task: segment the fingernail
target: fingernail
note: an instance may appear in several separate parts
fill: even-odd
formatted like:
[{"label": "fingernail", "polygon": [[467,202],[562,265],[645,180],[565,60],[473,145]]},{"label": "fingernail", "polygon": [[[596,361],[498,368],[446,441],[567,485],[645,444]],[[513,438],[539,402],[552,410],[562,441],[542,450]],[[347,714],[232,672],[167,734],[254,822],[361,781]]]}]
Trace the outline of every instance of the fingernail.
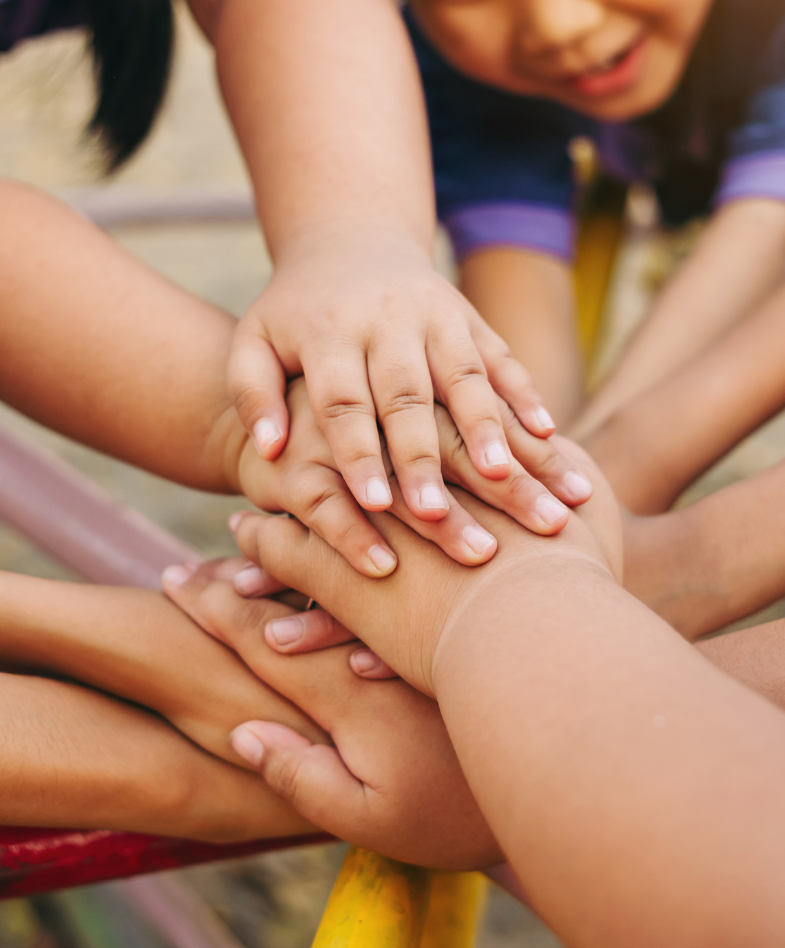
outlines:
[{"label": "fingernail", "polygon": [[263,590],[266,580],[266,576],[262,570],[256,566],[250,566],[243,569],[236,574],[234,578],[234,586],[238,593],[245,596],[250,596]]},{"label": "fingernail", "polygon": [[304,631],[301,618],[297,616],[293,616],[272,621],[267,624],[266,629],[273,637],[277,645],[282,646],[291,644],[301,639]]},{"label": "fingernail", "polygon": [[243,517],[243,512],[236,512],[231,515],[228,521],[228,525],[230,529],[233,533],[236,532]]},{"label": "fingernail", "polygon": [[483,529],[477,526],[469,525],[463,529],[463,537],[466,543],[473,552],[477,555],[481,555],[485,553],[496,544],[495,538]]},{"label": "fingernail", "polygon": [[486,448],[485,452],[486,464],[490,467],[495,467],[509,464],[509,459],[506,451],[501,442],[496,441],[489,444]]},{"label": "fingernail", "polygon": [[443,492],[440,487],[434,484],[428,484],[421,489],[419,497],[421,509],[426,510],[445,509],[449,509],[446,499]]},{"label": "fingernail", "polygon": [[392,496],[388,485],[381,477],[371,477],[366,484],[366,502],[371,506],[387,507],[392,503]]},{"label": "fingernail", "polygon": [[381,666],[381,661],[377,655],[368,649],[358,649],[351,655],[351,664],[354,671],[361,674],[371,672],[377,669]]},{"label": "fingernail", "polygon": [[555,428],[555,423],[547,410],[542,405],[536,410],[535,414],[540,425],[544,428]]},{"label": "fingernail", "polygon": [[581,499],[586,498],[591,495],[593,487],[590,481],[580,473],[573,471],[568,471],[563,478],[563,486],[573,499]]},{"label": "fingernail", "polygon": [[378,544],[374,544],[369,548],[368,553],[369,558],[373,564],[382,576],[387,575],[393,571],[397,564],[397,560],[391,551]]},{"label": "fingernail", "polygon": [[541,494],[537,501],[537,509],[540,517],[547,525],[551,526],[561,522],[568,513],[568,508],[555,498],[548,494]]},{"label": "fingernail", "polygon": [[283,434],[276,422],[269,418],[262,418],[256,422],[253,428],[253,432],[254,442],[259,453],[264,458],[269,448],[275,444],[282,438]]},{"label": "fingernail", "polygon": [[254,767],[258,767],[261,763],[264,753],[264,746],[257,736],[242,724],[231,733],[231,744],[236,753]]},{"label": "fingernail", "polygon": [[178,564],[167,567],[162,574],[162,580],[168,584],[178,586],[185,584],[191,577],[197,568],[196,565],[188,565]]}]

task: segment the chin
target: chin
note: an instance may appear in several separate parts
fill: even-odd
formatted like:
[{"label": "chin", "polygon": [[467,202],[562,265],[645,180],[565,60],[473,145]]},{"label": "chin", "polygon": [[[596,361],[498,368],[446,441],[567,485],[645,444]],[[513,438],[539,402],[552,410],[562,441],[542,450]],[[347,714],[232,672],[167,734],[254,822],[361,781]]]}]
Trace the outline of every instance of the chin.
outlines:
[{"label": "chin", "polygon": [[618,122],[630,121],[650,113],[658,109],[669,99],[681,78],[683,71],[677,64],[652,57],[645,74],[631,89],[604,97],[593,98],[575,95],[563,98],[563,103],[573,109],[601,121]]}]

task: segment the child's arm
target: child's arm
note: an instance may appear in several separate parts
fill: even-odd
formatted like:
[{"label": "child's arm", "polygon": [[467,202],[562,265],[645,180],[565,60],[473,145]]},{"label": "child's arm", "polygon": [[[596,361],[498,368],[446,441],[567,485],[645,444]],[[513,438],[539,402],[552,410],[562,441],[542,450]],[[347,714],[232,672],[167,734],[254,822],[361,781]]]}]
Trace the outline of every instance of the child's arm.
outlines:
[{"label": "child's arm", "polygon": [[568,264],[558,258],[520,248],[493,247],[472,253],[460,264],[460,289],[487,322],[508,344],[514,357],[524,364],[558,425],[563,426],[572,420],[581,404],[583,393],[583,359],[578,347],[572,273]]},{"label": "child's arm", "polygon": [[0,673],[0,717],[2,721],[0,823],[10,825],[122,830],[199,839],[218,843],[309,832],[313,828],[253,775],[205,753],[152,714],[77,685],[16,674]]},{"label": "child's arm", "polygon": [[649,317],[633,340],[618,366],[579,418],[570,435],[583,441],[607,418],[633,398],[688,363],[760,304],[780,285],[785,275],[785,203],[767,199],[745,199],[728,203],[714,215],[694,252],[661,293]]},{"label": "child's arm", "polygon": [[620,503],[634,513],[649,514],[667,510],[683,490],[710,465],[785,405],[785,287],[779,289],[760,305],[756,312],[671,376],[634,398],[581,441],[609,480]]},{"label": "child's arm", "polygon": [[376,423],[378,415],[407,504],[420,519],[437,520],[448,512],[431,409],[434,395],[448,407],[463,434],[477,470],[493,479],[509,473],[510,461],[494,390],[506,400],[532,432],[546,437],[553,429],[523,369],[462,296],[434,271],[431,261],[435,216],[424,102],[414,59],[397,4],[390,0],[214,0],[192,0],[197,15],[216,47],[221,86],[254,183],[258,210],[277,269],[273,280],[240,324],[230,366],[230,386],[240,415],[266,457],[275,457],[285,444],[288,425],[280,361],[289,376],[305,373],[316,414],[340,470],[361,507],[380,511],[391,502]]},{"label": "child's arm", "polygon": [[[150,591],[58,582],[0,572],[0,667],[67,677],[142,705],[158,713],[204,749],[235,764],[243,763],[230,747],[229,734],[241,722],[264,713],[319,741],[325,736],[308,718],[260,681],[232,653],[207,636],[162,595]],[[287,607],[271,601],[268,608],[271,617],[288,614]]]},{"label": "child's arm", "polygon": [[[348,493],[305,397],[299,400],[300,414],[294,421],[298,436],[279,464],[260,461],[225,392],[225,364],[235,322],[227,314],[181,290],[142,265],[95,228],[52,199],[21,186],[0,182],[3,215],[0,221],[0,281],[5,289],[0,304],[0,398],[49,426],[90,445],[166,477],[197,488],[229,492],[243,490],[261,507],[289,510],[336,545],[358,569],[379,577],[395,568],[395,557]],[[573,468],[548,441],[529,436],[518,426],[521,437],[515,437],[516,451],[556,495],[570,503],[581,503],[591,492],[590,484],[569,479]],[[534,500],[549,491],[530,477],[531,515],[525,525],[550,533],[566,523],[567,509],[553,501],[555,516],[540,518]],[[456,534],[453,552],[466,563],[477,563],[479,551],[467,549]],[[519,483],[524,473],[516,463],[513,476],[500,483]],[[369,552],[376,544],[385,558],[374,561]],[[500,482],[482,480],[491,489]]]},{"label": "child's arm", "polygon": [[[282,581],[301,586],[415,685],[435,694],[468,783],[537,913],[568,943],[576,946],[681,945],[779,945],[785,920],[781,891],[785,881],[785,832],[780,789],[785,776],[785,715],[714,668],[667,625],[618,586],[577,514],[558,538],[536,538],[500,515],[465,498],[475,517],[500,535],[500,554],[480,570],[462,570],[391,517],[376,517],[377,525],[402,552],[399,570],[381,585],[361,578],[299,524],[246,516],[237,529],[241,546]],[[283,793],[298,793],[301,781],[317,780],[312,750],[269,739],[261,769]],[[322,783],[328,787],[333,777],[322,769]]]}]

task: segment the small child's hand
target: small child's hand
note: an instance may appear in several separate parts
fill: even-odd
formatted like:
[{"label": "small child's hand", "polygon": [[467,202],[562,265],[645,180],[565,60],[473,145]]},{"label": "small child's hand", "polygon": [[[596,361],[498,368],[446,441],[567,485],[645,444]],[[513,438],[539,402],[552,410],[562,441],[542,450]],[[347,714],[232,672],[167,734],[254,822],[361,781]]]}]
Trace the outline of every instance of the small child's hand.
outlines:
[{"label": "small child's hand", "polygon": [[508,348],[453,286],[436,273],[420,247],[396,232],[343,223],[308,235],[288,246],[271,282],[238,326],[229,367],[229,386],[242,421],[253,436],[263,458],[274,459],[286,444],[288,425],[282,368],[289,377],[304,373],[319,429],[324,432],[337,465],[357,503],[368,511],[382,511],[392,503],[377,425],[378,417],[407,508],[420,520],[435,521],[447,516],[449,504],[441,474],[438,437],[433,418],[434,396],[447,407],[463,437],[474,468],[485,478],[504,479],[513,467],[495,392],[500,395],[530,432],[545,439],[554,431],[552,422],[523,367],[510,356]]},{"label": "small child's hand", "polygon": [[[342,554],[360,572],[373,578],[390,574],[398,563],[394,551],[369,521],[347,488],[312,410],[303,378],[290,383],[286,401],[292,423],[287,446],[273,463],[262,461],[248,440],[239,458],[239,487],[257,506],[272,512],[287,510]],[[509,407],[499,400],[499,410],[514,457],[511,473],[503,480],[491,481],[476,472],[467,449],[447,410],[436,405],[436,425],[444,479],[468,489],[485,501],[504,510],[533,532],[548,535],[559,532],[568,521],[568,510],[556,497],[572,505],[584,503],[591,494],[591,484],[575,462],[559,452],[552,440],[538,439],[524,430]],[[471,566],[486,562],[496,551],[495,539],[446,491],[450,511],[440,522],[413,522],[416,530],[437,544],[457,562]]]},{"label": "small child's hand", "polygon": [[[469,790],[436,705],[401,681],[374,683],[356,678],[347,662],[349,646],[293,657],[279,656],[266,645],[261,633],[271,605],[283,611],[281,604],[240,598],[228,580],[229,560],[223,565],[224,580],[213,579],[210,566],[196,570],[186,582],[167,590],[177,604],[197,622],[238,653],[241,659],[265,682],[319,723],[331,736],[335,746],[318,745],[287,726],[254,719],[233,730],[233,748],[259,770],[272,789],[310,821],[341,838],[406,862],[447,869],[471,869],[499,863],[503,857]],[[243,561],[234,561],[234,569],[242,569]]]},{"label": "small child's hand", "polygon": [[477,597],[504,596],[510,583],[525,582],[527,574],[544,558],[557,570],[561,558],[582,558],[620,581],[622,565],[621,524],[618,506],[606,481],[581,449],[562,438],[561,449],[587,468],[596,484],[595,495],[556,537],[540,538],[516,524],[513,519],[457,489],[455,494],[462,506],[499,539],[500,551],[490,562],[470,571],[445,557],[432,543],[425,543],[413,530],[425,535],[440,524],[418,524],[397,495],[391,515],[371,515],[371,521],[383,536],[400,550],[400,568],[381,583],[370,583],[349,568],[323,541],[296,522],[243,514],[233,523],[239,546],[248,559],[262,567],[259,576],[272,577],[313,597],[325,610],[298,615],[299,630],[289,623],[285,643],[276,645],[277,633],[270,625],[268,641],[281,651],[292,652],[327,644],[359,637],[408,682],[432,695],[433,657],[444,629]]}]

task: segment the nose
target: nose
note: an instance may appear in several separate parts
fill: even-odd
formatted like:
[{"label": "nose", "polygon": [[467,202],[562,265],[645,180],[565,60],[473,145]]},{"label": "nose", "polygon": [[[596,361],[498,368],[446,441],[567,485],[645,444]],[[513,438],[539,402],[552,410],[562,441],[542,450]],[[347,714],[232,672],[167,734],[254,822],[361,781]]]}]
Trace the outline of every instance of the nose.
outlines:
[{"label": "nose", "polygon": [[521,50],[530,55],[552,52],[561,47],[569,46],[598,28],[603,22],[606,16],[605,4],[600,0],[529,0],[522,5],[526,8],[520,23],[518,42]]}]

